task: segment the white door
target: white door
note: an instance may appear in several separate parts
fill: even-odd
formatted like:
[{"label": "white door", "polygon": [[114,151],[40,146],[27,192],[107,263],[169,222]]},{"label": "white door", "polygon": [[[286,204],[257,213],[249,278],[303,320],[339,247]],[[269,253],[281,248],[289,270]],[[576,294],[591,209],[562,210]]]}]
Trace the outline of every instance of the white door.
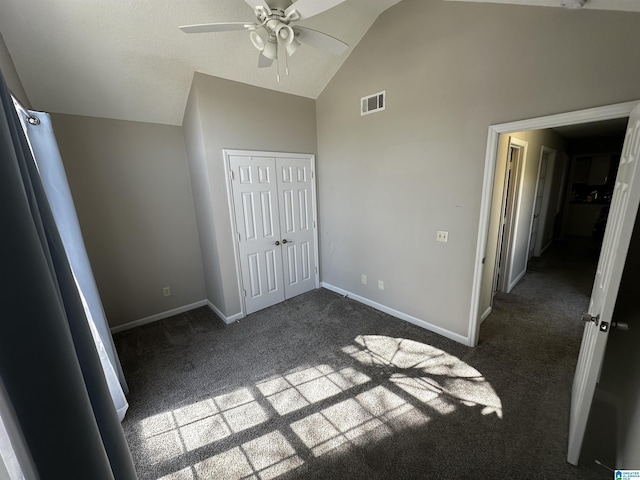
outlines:
[{"label": "white door", "polygon": [[[518,229],[522,191],[523,173],[525,168],[527,143],[518,139],[510,137],[509,144],[502,209],[503,213],[501,231],[496,258],[496,272],[494,278],[495,291],[509,293],[526,272],[527,260],[527,250],[528,230],[524,242],[518,237],[523,235]],[[519,243],[523,246],[518,249]]]},{"label": "white door", "polygon": [[575,466],[578,462],[595,387],[599,377],[616,299],[623,271],[640,200],[640,176],[637,171],[637,166],[640,156],[640,105],[633,110],[630,117],[605,233],[588,312],[596,321],[586,322],[572,389],[568,453],[567,460]]},{"label": "white door", "polygon": [[540,223],[540,217],[542,209],[545,190],[548,162],[548,153],[544,152],[541,157],[535,200],[534,201],[534,208],[529,246],[528,259],[531,259],[534,255],[536,248]]},{"label": "white door", "polygon": [[236,223],[238,252],[240,259],[243,293],[248,314],[285,300],[284,282],[282,274],[282,252],[281,248],[275,158],[243,156],[229,156],[229,165],[232,175],[232,194]]},{"label": "white door", "polygon": [[276,159],[276,164],[280,211],[280,231],[282,247],[285,297],[289,298],[308,291],[316,287],[315,277],[316,271],[315,259],[316,255],[313,184],[314,185],[313,173],[309,159],[284,157]]},{"label": "white door", "polygon": [[245,313],[249,314],[318,287],[316,210],[313,156],[301,155],[227,151],[225,155],[228,161],[230,202],[233,215],[232,224],[236,234],[236,250],[241,286],[241,295],[244,299]]}]

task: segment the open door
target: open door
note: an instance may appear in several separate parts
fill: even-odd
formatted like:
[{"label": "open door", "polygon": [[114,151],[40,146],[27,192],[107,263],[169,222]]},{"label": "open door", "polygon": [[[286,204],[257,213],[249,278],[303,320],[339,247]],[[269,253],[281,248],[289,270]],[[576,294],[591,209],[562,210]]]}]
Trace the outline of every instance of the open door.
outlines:
[{"label": "open door", "polygon": [[572,390],[568,453],[568,462],[577,465],[595,389],[600,373],[605,351],[608,334],[611,326],[613,312],[640,201],[640,175],[637,171],[637,166],[640,156],[640,105],[632,111],[630,116],[602,247],[597,269],[585,328],[574,379]]}]

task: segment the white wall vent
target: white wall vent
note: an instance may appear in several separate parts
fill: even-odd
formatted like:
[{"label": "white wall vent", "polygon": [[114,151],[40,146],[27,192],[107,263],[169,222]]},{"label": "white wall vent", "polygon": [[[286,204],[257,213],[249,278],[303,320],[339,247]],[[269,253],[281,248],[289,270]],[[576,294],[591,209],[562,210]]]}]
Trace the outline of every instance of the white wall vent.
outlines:
[{"label": "white wall vent", "polygon": [[382,91],[375,94],[364,97],[361,100],[361,115],[366,115],[368,114],[385,110],[386,104],[386,91]]}]

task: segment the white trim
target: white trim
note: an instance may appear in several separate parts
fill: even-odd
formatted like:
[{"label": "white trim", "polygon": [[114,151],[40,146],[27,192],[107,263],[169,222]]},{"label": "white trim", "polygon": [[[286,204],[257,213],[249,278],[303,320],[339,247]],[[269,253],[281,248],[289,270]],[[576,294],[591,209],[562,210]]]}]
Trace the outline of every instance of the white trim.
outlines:
[{"label": "white trim", "polygon": [[222,319],[225,324],[230,324],[240,319],[246,317],[242,312],[232,315],[228,317],[223,314],[212,302],[207,300],[206,305],[221,319]]},{"label": "white trim", "polygon": [[[225,175],[227,190],[227,196],[231,225],[232,241],[237,280],[238,295],[240,300],[240,305],[241,309],[240,314],[243,318],[246,314],[245,298],[243,294],[243,282],[240,257],[238,242],[238,231],[235,211],[234,209],[232,180],[229,155],[240,152],[235,150],[223,149],[223,156]],[[220,314],[216,307],[210,304],[210,307],[224,320],[224,316]],[[252,152],[244,152],[251,154]]]},{"label": "white trim", "polygon": [[110,328],[111,333],[113,334],[147,324],[182,313],[207,305],[207,300],[202,300],[197,302],[156,314]]},{"label": "white trim", "polygon": [[491,313],[492,311],[492,306],[489,306],[482,315],[480,319],[481,324]]},{"label": "white trim", "polygon": [[429,323],[425,321],[383,305],[325,282],[321,282],[321,287],[350,298],[358,302],[366,305],[395,317],[436,333],[450,339],[462,344],[468,345],[468,339],[466,337]]},{"label": "white trim", "polygon": [[480,324],[478,311],[479,307],[482,282],[483,265],[482,260],[486,250],[493,185],[496,163],[499,135],[503,133],[542,129],[628,117],[633,109],[640,102],[634,101],[606,106],[518,121],[490,126],[488,130],[488,135],[480,213],[480,217],[471,298],[468,342],[469,346],[476,346],[478,342]]},{"label": "white trim", "polygon": [[508,285],[508,289],[507,293],[510,293],[511,291],[518,283],[524,276],[526,273],[526,268]]}]

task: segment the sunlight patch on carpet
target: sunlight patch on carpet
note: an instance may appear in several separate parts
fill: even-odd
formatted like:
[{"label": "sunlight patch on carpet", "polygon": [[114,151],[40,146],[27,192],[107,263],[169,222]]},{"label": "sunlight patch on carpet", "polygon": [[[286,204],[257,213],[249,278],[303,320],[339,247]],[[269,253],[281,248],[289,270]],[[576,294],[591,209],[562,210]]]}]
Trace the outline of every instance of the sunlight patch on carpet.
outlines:
[{"label": "sunlight patch on carpet", "polygon": [[352,343],[340,351],[356,361],[356,367],[335,368],[327,364],[305,365],[247,386],[143,419],[138,426],[147,461],[159,465],[188,454],[198,459],[187,467],[165,475],[159,480],[194,480],[216,478],[243,480],[250,479],[269,480],[301,467],[305,458],[338,454],[397,435],[408,429],[427,428],[432,420],[452,414],[458,409],[473,408],[480,415],[493,415],[502,419],[502,403],[489,382],[475,369],[458,358],[432,346],[406,339],[373,335],[357,336]]},{"label": "sunlight patch on carpet", "polygon": [[489,382],[475,369],[456,357],[429,345],[406,339],[372,335],[356,337],[354,344],[344,347],[342,351],[364,365],[396,370],[389,377],[391,382],[420,401],[442,414],[449,414],[459,406],[479,407],[483,415],[495,414],[498,418],[502,418],[502,403]]}]

